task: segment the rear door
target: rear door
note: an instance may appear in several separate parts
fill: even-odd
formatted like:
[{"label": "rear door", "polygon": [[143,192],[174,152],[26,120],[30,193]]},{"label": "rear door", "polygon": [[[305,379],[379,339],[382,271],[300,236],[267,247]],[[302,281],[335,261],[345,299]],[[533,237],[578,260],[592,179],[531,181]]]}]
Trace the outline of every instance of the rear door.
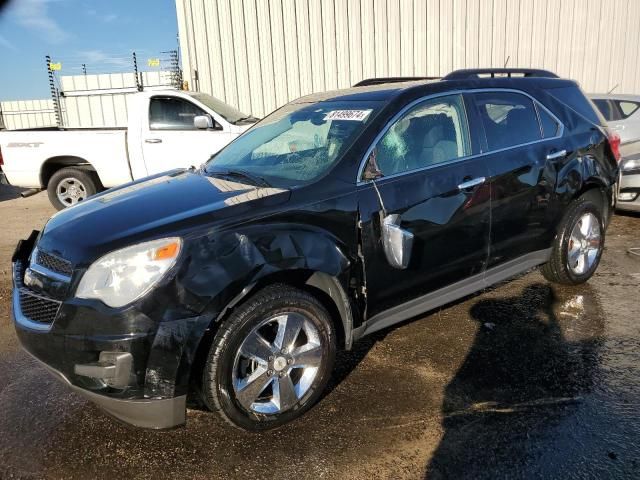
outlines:
[{"label": "rear door", "polygon": [[549,247],[553,234],[553,213],[550,208],[556,180],[556,163],[563,160],[568,153],[562,135],[563,128],[560,122],[544,107],[524,93],[509,91],[496,90],[473,93],[478,116],[483,127],[485,140],[483,148],[489,171],[492,200],[491,246],[488,268]]},{"label": "rear door", "polygon": [[150,98],[147,125],[143,126],[142,139],[142,149],[145,164],[149,175],[162,172],[176,168],[187,168],[191,166],[198,166],[203,163],[233,139],[236,135],[228,131],[229,126],[212,118],[212,128],[206,129],[199,129],[194,126],[194,117],[208,114],[193,102],[183,98],[168,96],[154,96]]},{"label": "rear door", "polygon": [[[375,181],[359,182],[358,191],[367,292],[368,317],[415,298],[447,286],[483,271],[488,251],[490,212],[490,195],[485,180],[489,174],[484,158],[472,156],[477,146],[470,137],[465,104],[462,95],[450,95],[420,101],[407,108],[379,136],[371,150],[365,171],[377,168],[384,175]],[[394,226],[413,237],[410,246],[402,251],[407,265],[403,268],[392,264],[385,249],[384,226],[385,220],[391,220]]]}]

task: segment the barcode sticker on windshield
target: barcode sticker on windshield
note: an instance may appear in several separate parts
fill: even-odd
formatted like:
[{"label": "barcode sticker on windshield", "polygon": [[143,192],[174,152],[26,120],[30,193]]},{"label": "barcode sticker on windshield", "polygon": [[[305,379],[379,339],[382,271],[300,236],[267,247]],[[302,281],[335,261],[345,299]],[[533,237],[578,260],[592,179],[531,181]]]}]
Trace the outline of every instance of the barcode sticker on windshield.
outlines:
[{"label": "barcode sticker on windshield", "polygon": [[373,110],[369,109],[367,110],[340,110],[332,111],[328,112],[324,118],[324,120],[339,120],[364,121]]}]

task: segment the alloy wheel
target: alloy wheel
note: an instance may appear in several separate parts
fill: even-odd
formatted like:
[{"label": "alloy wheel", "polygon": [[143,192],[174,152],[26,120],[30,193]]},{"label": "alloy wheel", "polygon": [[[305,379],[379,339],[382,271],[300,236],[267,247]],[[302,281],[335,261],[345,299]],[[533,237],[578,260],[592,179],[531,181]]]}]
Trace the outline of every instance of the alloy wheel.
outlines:
[{"label": "alloy wheel", "polygon": [[295,312],[287,312],[278,314],[263,321],[250,332],[242,342],[235,356],[232,378],[233,387],[236,399],[244,409],[255,413],[276,415],[290,410],[303,398],[313,384],[323,361],[323,351],[318,328],[302,314]]},{"label": "alloy wheel", "polygon": [[596,216],[591,213],[584,213],[578,220],[574,226],[571,233],[568,244],[568,254],[567,256],[569,269],[576,275],[582,275],[589,271],[595,263],[601,248],[601,231],[600,224]]}]

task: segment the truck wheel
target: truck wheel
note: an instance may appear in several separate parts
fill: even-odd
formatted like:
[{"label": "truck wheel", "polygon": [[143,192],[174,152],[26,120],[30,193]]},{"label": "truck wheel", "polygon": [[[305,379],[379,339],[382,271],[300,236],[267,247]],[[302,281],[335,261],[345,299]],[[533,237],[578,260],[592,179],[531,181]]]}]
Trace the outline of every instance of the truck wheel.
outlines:
[{"label": "truck wheel", "polygon": [[93,172],[76,168],[63,168],[53,174],[48,183],[47,190],[50,201],[57,210],[61,210],[74,205],[97,193],[99,182]]},{"label": "truck wheel", "polygon": [[551,257],[548,263],[541,267],[541,272],[547,280],[561,284],[574,285],[586,282],[595,272],[599,263],[604,248],[605,232],[603,214],[597,198],[589,192],[571,204],[561,224],[553,244]]},{"label": "truck wheel", "polygon": [[307,292],[280,283],[263,289],[238,308],[220,327],[216,334],[209,352],[203,373],[202,384],[203,399],[208,408],[219,413],[227,422],[236,427],[253,431],[264,430],[282,425],[300,416],[316,402],[325,388],[332,371],[336,347],[336,341],[329,313],[319,301]]}]

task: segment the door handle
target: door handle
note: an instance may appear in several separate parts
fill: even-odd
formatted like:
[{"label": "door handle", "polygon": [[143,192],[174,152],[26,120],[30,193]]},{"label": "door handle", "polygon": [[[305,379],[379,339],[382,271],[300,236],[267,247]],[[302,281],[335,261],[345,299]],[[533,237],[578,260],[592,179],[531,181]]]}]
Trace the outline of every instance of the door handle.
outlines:
[{"label": "door handle", "polygon": [[145,139],[145,143],[155,144],[156,143],[162,143],[162,139],[156,138],[147,138],[149,139]]},{"label": "door handle", "polygon": [[486,177],[477,177],[479,178],[472,179],[464,182],[458,185],[458,190],[462,191],[470,189],[474,187],[482,184],[486,181]]},{"label": "door handle", "polygon": [[548,160],[552,160],[564,157],[568,154],[566,150],[560,150],[558,151],[552,152],[548,154],[547,153],[546,159]]}]

